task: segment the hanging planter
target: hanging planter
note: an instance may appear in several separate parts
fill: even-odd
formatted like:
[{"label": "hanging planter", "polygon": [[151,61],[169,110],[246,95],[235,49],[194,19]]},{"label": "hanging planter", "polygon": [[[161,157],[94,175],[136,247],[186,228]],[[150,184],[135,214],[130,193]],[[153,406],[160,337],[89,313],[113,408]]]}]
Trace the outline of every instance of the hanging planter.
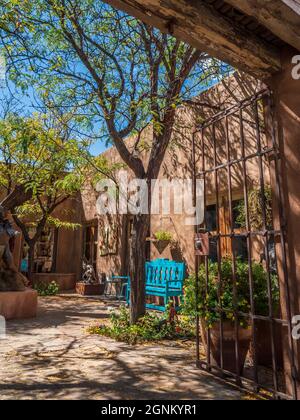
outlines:
[{"label": "hanging planter", "polygon": [[164,253],[163,252],[171,242],[173,238],[171,233],[167,231],[160,230],[155,233],[153,238],[150,239],[151,241],[155,246],[160,254]]}]

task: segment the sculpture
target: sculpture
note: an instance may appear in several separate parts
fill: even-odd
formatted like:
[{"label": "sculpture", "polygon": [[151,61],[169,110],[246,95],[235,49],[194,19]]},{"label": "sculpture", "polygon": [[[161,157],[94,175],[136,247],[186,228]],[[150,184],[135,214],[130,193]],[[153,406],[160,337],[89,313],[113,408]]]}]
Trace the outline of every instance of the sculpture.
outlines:
[{"label": "sculpture", "polygon": [[7,213],[4,208],[0,206],[0,291],[24,291],[27,283],[27,279],[20,273],[14,263],[12,253],[10,249],[10,239],[15,237],[19,233],[14,230],[11,224],[7,218]]},{"label": "sculpture", "polygon": [[0,291],[24,291],[28,283],[27,278],[21,274],[15,265],[10,247],[10,241],[17,236],[18,232],[14,230],[12,225],[9,221],[7,217],[10,210],[30,199],[32,193],[30,190],[26,190],[24,186],[16,186],[14,190],[1,202],[0,207]]},{"label": "sculpture", "polygon": [[86,260],[83,260],[83,266],[82,264],[83,271],[82,278],[82,282],[86,284],[98,284],[98,283],[93,265],[89,264]]}]

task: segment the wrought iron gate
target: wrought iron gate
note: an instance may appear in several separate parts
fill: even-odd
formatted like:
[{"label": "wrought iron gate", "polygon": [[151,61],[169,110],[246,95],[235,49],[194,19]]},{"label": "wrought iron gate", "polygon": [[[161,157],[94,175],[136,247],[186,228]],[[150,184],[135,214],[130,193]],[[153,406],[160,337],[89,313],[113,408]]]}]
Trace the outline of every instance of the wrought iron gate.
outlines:
[{"label": "wrought iron gate", "polygon": [[241,387],[276,398],[297,398],[295,351],[292,336],[292,316],[286,256],[286,238],[280,181],[280,158],[275,129],[267,136],[263,108],[263,103],[271,104],[271,94],[267,91],[263,91],[238,103],[214,115],[200,125],[194,134],[193,143],[194,180],[200,178],[204,179],[205,214],[204,223],[196,228],[195,246],[197,250],[195,260],[197,315],[197,366]]}]

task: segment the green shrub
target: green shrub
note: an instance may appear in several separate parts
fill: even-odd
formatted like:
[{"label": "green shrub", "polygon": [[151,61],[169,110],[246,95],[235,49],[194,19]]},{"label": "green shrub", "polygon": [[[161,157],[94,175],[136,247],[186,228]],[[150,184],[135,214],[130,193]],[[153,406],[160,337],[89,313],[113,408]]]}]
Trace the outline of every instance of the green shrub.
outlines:
[{"label": "green shrub", "polygon": [[39,296],[53,296],[57,294],[59,290],[59,288],[58,284],[54,281],[51,281],[53,282],[46,284],[48,283],[41,282],[34,285],[34,289],[37,290]]},{"label": "green shrub", "polygon": [[156,240],[161,241],[171,241],[172,239],[172,234],[170,232],[161,230],[159,231],[157,231],[154,235]]},{"label": "green shrub", "polygon": [[168,319],[168,311],[164,314],[149,312],[139,320],[136,324],[132,325],[130,323],[130,314],[128,309],[122,306],[119,311],[112,312],[110,316],[110,325],[90,326],[87,331],[92,334],[97,334],[109,337],[130,344],[134,344],[144,342],[157,341],[165,339],[177,339],[195,337],[194,324],[186,317],[180,317],[172,323]]},{"label": "green shrub", "polygon": [[[249,192],[248,201],[249,215],[249,219],[250,225],[253,230],[259,230],[263,229],[264,225],[263,220],[263,197],[260,189],[254,189]],[[266,215],[266,224],[267,228],[271,229],[273,224],[272,207],[272,194],[270,186],[265,186],[264,190],[265,200],[264,198],[265,205]],[[236,219],[238,225],[243,228],[246,228],[246,214],[245,201],[241,200],[235,209],[236,209],[238,213],[237,220]]]},{"label": "green shrub", "polygon": [[[208,283],[206,291],[206,272],[204,263],[201,265],[199,271],[198,297],[197,308],[196,303],[195,275],[191,275],[185,282],[184,289],[184,295],[182,311],[185,315],[195,317],[197,313],[206,323],[208,327],[212,327],[214,323],[220,320],[221,316],[223,320],[235,321],[234,312],[242,312],[248,314],[250,309],[249,267],[247,263],[238,258],[236,262],[236,274],[237,282],[236,287],[237,297],[235,300],[234,293],[232,267],[232,260],[228,257],[221,260],[221,289],[218,277],[218,263],[208,262]],[[252,261],[253,284],[254,288],[253,299],[256,314],[267,316],[269,311],[268,300],[268,275],[261,264]],[[272,292],[273,310],[277,312],[279,305],[279,294],[278,279],[276,275],[271,275]],[[240,326],[248,326],[248,320],[243,317],[239,317]],[[221,305],[224,312],[220,313]]]}]

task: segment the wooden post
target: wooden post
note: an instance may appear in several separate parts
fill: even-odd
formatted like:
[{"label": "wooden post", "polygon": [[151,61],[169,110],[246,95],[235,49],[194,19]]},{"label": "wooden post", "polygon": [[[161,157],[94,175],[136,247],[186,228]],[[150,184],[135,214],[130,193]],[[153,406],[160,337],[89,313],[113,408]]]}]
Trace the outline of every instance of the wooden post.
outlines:
[{"label": "wooden post", "polygon": [[[266,105],[266,125],[270,142],[274,133],[277,138],[279,146],[279,158],[278,162],[279,178],[283,199],[283,209],[284,217],[280,227],[278,200],[275,204],[275,229],[283,228],[286,233],[286,251],[287,271],[284,275],[284,257],[280,249],[278,254],[280,286],[281,290],[281,310],[283,318],[288,319],[286,300],[290,297],[291,317],[300,314],[300,79],[296,80],[292,76],[293,63],[292,58],[299,53],[295,50],[285,50],[282,54],[283,71],[268,80],[268,86],[273,90],[273,105]],[[300,398],[300,340],[294,340],[287,336],[288,332],[286,328],[283,341],[284,351],[284,363],[288,393]],[[271,179],[273,194],[276,198],[276,186],[277,182],[274,169],[275,161],[271,165]],[[294,350],[295,355],[292,364],[291,359]],[[285,287],[288,282],[289,296]],[[291,378],[296,378],[296,387]],[[280,244],[276,244],[278,252]]]}]

